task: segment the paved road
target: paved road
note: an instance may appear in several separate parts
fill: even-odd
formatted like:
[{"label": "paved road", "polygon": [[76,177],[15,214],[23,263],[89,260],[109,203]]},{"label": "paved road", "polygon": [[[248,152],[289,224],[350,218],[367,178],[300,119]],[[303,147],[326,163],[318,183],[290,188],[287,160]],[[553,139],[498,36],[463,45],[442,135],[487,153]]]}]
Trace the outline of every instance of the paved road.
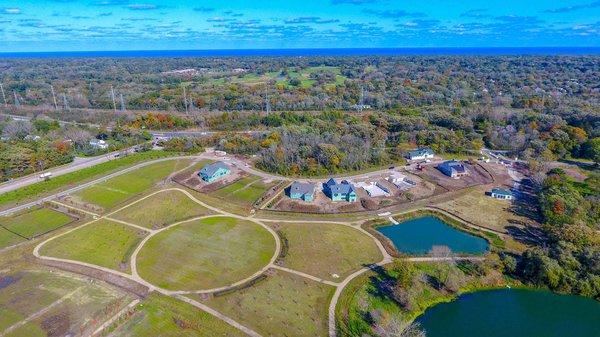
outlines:
[{"label": "paved road", "polygon": [[77,158],[71,163],[57,167],[19,178],[14,179],[4,183],[0,184],[0,194],[4,193],[24,187],[41,181],[40,174],[45,173],[52,173],[52,177],[55,177],[100,164],[117,158],[117,154],[124,153],[133,153],[133,147],[94,157],[84,158]]}]

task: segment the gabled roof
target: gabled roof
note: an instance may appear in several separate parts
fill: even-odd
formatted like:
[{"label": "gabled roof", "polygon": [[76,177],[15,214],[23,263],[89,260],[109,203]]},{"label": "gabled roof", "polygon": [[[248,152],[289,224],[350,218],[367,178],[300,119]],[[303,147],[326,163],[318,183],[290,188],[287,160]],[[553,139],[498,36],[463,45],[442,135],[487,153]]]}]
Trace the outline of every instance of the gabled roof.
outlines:
[{"label": "gabled roof", "polygon": [[444,167],[455,170],[456,172],[461,173],[465,172],[467,170],[466,169],[463,163],[460,162],[455,160],[449,160],[451,161],[442,162],[444,163],[440,164],[440,167]]},{"label": "gabled roof", "polygon": [[337,185],[337,183],[335,179],[334,178],[330,178],[325,184],[326,186],[330,186]]},{"label": "gabled roof", "polygon": [[308,194],[313,196],[315,188],[314,184],[308,183],[297,182],[293,182],[290,188],[290,193],[298,193],[304,195]]},{"label": "gabled roof", "polygon": [[429,148],[421,148],[407,152],[412,157],[422,156],[427,155],[434,155],[434,152]]},{"label": "gabled roof", "polygon": [[203,175],[209,176],[213,176],[219,169],[224,169],[228,171],[230,170],[228,166],[225,163],[221,162],[215,162],[215,163],[207,165],[202,168],[200,172]]},{"label": "gabled roof", "polygon": [[354,185],[351,184],[347,182],[345,183],[337,184],[329,186],[330,189],[333,194],[348,194],[352,192],[356,192],[355,189]]}]

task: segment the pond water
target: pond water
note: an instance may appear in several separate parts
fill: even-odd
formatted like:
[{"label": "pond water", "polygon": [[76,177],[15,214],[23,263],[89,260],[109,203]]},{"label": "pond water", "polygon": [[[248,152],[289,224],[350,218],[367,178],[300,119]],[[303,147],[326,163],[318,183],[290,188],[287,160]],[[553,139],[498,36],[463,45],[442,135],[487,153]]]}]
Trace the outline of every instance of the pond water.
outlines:
[{"label": "pond water", "polygon": [[550,292],[519,289],[504,289],[500,290],[482,291],[461,296],[455,301],[437,305],[429,309],[421,316],[417,320],[426,332],[428,337],[471,337],[475,336],[500,337],[600,337],[600,303],[591,299],[575,296],[558,295]]},{"label": "pond water", "polygon": [[432,216],[426,216],[409,220],[396,225],[378,227],[377,230],[392,241],[398,251],[402,253],[413,255],[423,255],[428,253],[433,246],[448,246],[454,253],[471,254],[482,254],[486,252],[488,248],[488,242],[484,239],[456,229],[437,218]]}]

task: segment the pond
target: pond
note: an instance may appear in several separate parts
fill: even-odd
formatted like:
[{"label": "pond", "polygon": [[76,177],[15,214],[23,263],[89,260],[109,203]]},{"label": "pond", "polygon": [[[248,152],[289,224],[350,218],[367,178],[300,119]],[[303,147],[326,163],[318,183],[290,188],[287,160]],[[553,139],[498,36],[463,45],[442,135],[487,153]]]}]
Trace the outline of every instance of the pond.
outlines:
[{"label": "pond", "polygon": [[409,220],[396,225],[378,227],[377,230],[386,237],[391,240],[399,252],[412,255],[424,255],[428,253],[433,246],[448,246],[454,253],[467,254],[482,254],[486,252],[488,248],[488,242],[484,239],[459,230],[452,227],[436,217],[430,216],[426,216]]},{"label": "pond", "polygon": [[440,337],[444,336],[463,337],[481,336],[492,337],[600,337],[600,303],[591,299],[577,296],[558,295],[547,291],[539,291],[520,289],[504,289],[501,290],[482,291],[464,295],[452,302],[439,304],[429,309],[421,316],[417,320],[426,332],[428,337]]}]

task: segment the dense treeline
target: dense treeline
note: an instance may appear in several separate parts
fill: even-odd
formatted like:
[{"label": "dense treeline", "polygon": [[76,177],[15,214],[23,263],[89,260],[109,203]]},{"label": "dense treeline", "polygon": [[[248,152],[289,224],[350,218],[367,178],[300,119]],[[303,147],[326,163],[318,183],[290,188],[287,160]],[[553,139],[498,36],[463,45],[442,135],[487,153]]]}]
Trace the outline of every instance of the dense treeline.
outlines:
[{"label": "dense treeline", "polygon": [[552,169],[544,181],[539,194],[541,212],[544,220],[543,229],[548,238],[545,246],[531,249],[525,252],[518,263],[510,262],[509,271],[515,273],[530,283],[540,286],[546,286],[556,291],[579,294],[600,300],[600,175],[593,174],[583,182],[575,182],[560,169]]}]

